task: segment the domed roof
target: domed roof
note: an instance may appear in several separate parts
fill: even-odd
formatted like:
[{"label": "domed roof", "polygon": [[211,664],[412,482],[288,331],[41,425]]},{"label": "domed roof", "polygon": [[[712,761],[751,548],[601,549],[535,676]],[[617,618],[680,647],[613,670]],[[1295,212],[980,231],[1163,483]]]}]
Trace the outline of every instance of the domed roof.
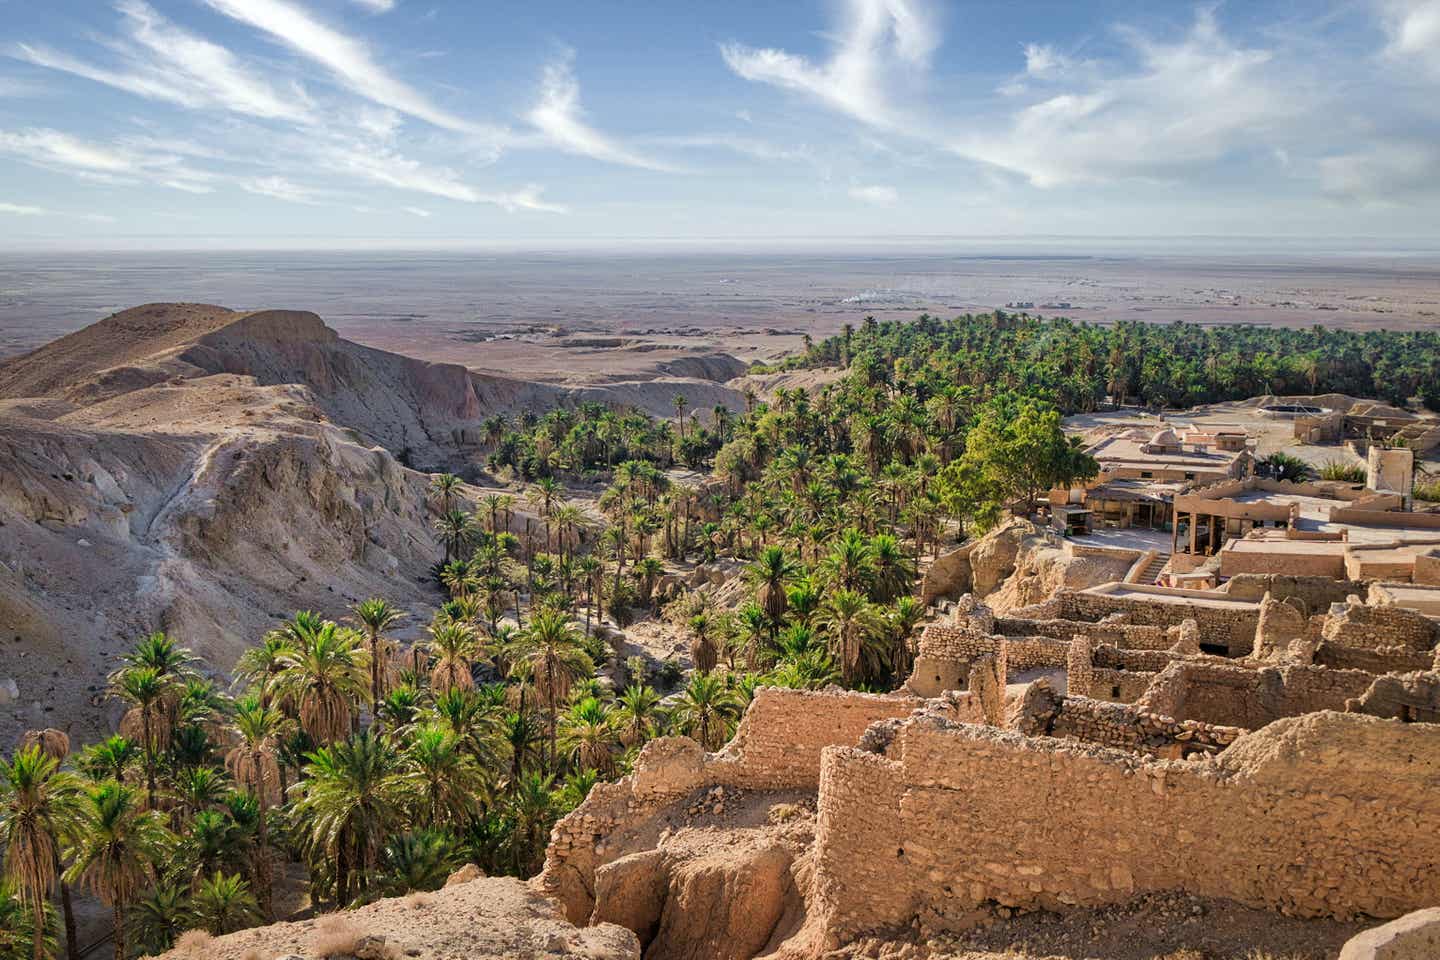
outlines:
[{"label": "domed roof", "polygon": [[1149,441],[1150,446],[1155,447],[1176,446],[1180,444],[1180,439],[1172,429],[1165,427],[1156,431]]}]

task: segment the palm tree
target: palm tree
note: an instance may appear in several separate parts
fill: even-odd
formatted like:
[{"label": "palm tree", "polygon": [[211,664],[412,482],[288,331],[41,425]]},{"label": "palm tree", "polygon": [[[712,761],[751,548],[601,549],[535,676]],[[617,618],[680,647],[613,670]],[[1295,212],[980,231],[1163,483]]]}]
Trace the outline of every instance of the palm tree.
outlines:
[{"label": "palm tree", "polygon": [[401,820],[410,792],[402,771],[401,759],[385,738],[376,738],[367,731],[314,751],[306,767],[301,796],[295,802],[293,810],[306,835],[302,838],[313,860],[334,861],[336,903],[347,904],[351,899],[350,875],[358,873],[362,887],[368,883],[367,872],[374,864],[380,842]]},{"label": "palm tree", "polygon": [[158,955],[170,949],[179,935],[194,926],[187,888],[179,884],[161,882],[133,902],[129,918],[129,933],[135,947],[151,955]]},{"label": "palm tree", "polygon": [[421,825],[431,827],[447,827],[461,824],[488,799],[489,790],[485,772],[464,748],[461,739],[451,730],[437,724],[417,728],[405,757],[405,778]]},{"label": "palm tree", "polygon": [[595,697],[584,697],[569,708],[561,721],[560,742],[564,747],[567,755],[580,769],[593,768],[605,776],[613,771],[613,754],[617,739],[609,709]]},{"label": "palm tree", "polygon": [[554,777],[532,772],[522,777],[511,791],[506,806],[507,814],[512,824],[510,842],[513,852],[513,865],[518,874],[523,877],[537,872],[545,850],[545,838],[549,835],[556,813],[552,792]]},{"label": "palm tree", "polygon": [[128,960],[125,918],[126,907],[153,874],[156,864],[162,862],[174,839],[159,812],[141,807],[132,788],[115,782],[107,782],[89,789],[83,796],[67,853],[71,863],[64,875],[67,882],[81,884],[112,910],[114,919],[114,960]]},{"label": "palm tree", "polygon": [[456,843],[445,830],[423,829],[402,834],[389,840],[382,851],[382,873],[381,883],[384,895],[399,896],[418,890],[433,890],[442,886],[461,859]]},{"label": "palm tree", "polygon": [[444,516],[452,513],[456,499],[462,485],[460,477],[447,473],[442,473],[432,477],[429,490],[432,499],[438,502],[440,507],[440,514]]},{"label": "palm tree", "polygon": [[352,611],[355,619],[363,626],[367,640],[367,647],[370,659],[371,693],[370,701],[372,712],[376,710],[386,692],[387,680],[384,664],[388,661],[392,644],[382,636],[386,630],[405,616],[404,612],[378,597],[373,597],[356,604]]},{"label": "palm tree", "polygon": [[747,669],[758,670],[762,662],[768,658],[768,640],[772,632],[773,623],[759,603],[749,602],[737,609],[731,618],[732,642],[728,655],[729,663],[733,669],[734,653],[738,650],[743,656]]},{"label": "palm tree", "polygon": [[756,598],[771,624],[772,632],[776,631],[784,616],[787,604],[786,584],[799,573],[798,567],[780,546],[771,546],[763,549],[755,561],[746,568],[746,573],[756,587]]},{"label": "palm tree", "polygon": [[642,683],[633,683],[625,689],[617,700],[614,710],[613,722],[625,747],[633,747],[645,742],[657,734],[663,720],[660,708],[660,697],[653,688]]},{"label": "palm tree", "polygon": [[640,589],[642,603],[648,604],[652,597],[657,580],[664,572],[663,562],[658,558],[653,556],[645,556],[637,561],[632,572]]},{"label": "palm tree", "polygon": [[551,763],[555,763],[557,735],[557,712],[560,703],[567,699],[571,685],[579,677],[593,673],[594,667],[583,648],[581,637],[573,628],[566,615],[557,611],[543,608],[534,613],[524,637],[519,662],[525,665],[536,693],[548,713]]},{"label": "palm tree", "polygon": [[690,647],[691,658],[697,670],[707,673],[715,668],[718,658],[718,651],[711,630],[711,617],[703,610],[692,615],[688,622],[693,637]]},{"label": "palm tree", "polygon": [[360,636],[351,630],[338,627],[333,621],[325,621],[317,627],[306,629],[295,648],[285,652],[282,658],[283,668],[276,678],[275,688],[277,693],[290,699],[297,707],[301,727],[318,744],[328,744],[344,736],[350,731],[353,706],[367,695],[368,661]]},{"label": "palm tree", "polygon": [[130,768],[140,754],[140,748],[135,742],[119,734],[115,734],[82,750],[78,756],[76,765],[86,776],[95,781],[110,779],[123,783]]},{"label": "palm tree", "polygon": [[269,705],[275,680],[284,667],[284,655],[291,651],[294,645],[292,633],[283,628],[266,632],[258,645],[247,648],[238,660],[234,671],[237,679],[258,687],[262,700]]},{"label": "palm tree", "polygon": [[677,701],[672,716],[676,731],[696,739],[706,751],[717,751],[728,739],[740,711],[739,704],[720,673],[694,673]]},{"label": "palm tree", "polygon": [[509,792],[513,792],[524,778],[528,767],[542,762],[544,735],[530,712],[525,711],[523,700],[520,709],[502,717],[500,733],[508,759],[507,772],[503,786]]},{"label": "palm tree", "polygon": [[118,671],[111,679],[111,694],[130,704],[133,714],[138,714],[147,787],[147,807],[154,810],[156,803],[156,766],[161,747],[161,732],[167,742],[169,738],[169,723],[165,701],[171,687],[155,666],[131,666]]},{"label": "palm tree", "polygon": [[832,655],[840,666],[843,684],[853,684],[859,665],[864,642],[877,628],[874,609],[865,596],[857,591],[841,588],[830,594],[821,611],[819,623],[828,635]]},{"label": "palm tree", "polygon": [[257,696],[248,696],[235,703],[233,725],[242,742],[226,757],[227,767],[235,779],[244,785],[256,799],[257,807],[255,863],[254,873],[261,903],[266,919],[273,919],[270,897],[270,864],[267,811],[270,803],[283,801],[279,788],[278,742],[288,723],[278,709],[268,706]]},{"label": "palm tree", "polygon": [[478,653],[478,646],[473,629],[466,624],[453,621],[434,624],[430,629],[429,649],[435,661],[430,677],[431,687],[437,691],[444,692],[456,689],[470,690],[474,684],[470,659]]},{"label": "palm tree", "polygon": [[[16,752],[9,763],[0,763],[0,837],[5,841],[4,877],[13,884],[31,912],[32,927],[31,940],[35,960],[41,960],[45,946],[47,903],[60,875],[59,839],[69,831],[78,815],[78,784],[71,775],[59,771],[59,761],[35,745]],[[77,947],[72,936],[70,946],[72,953]]]},{"label": "palm tree", "polygon": [[433,521],[434,528],[441,538],[445,547],[444,563],[449,564],[463,553],[464,546],[473,533],[473,521],[469,515],[460,510],[452,510],[442,514]]},{"label": "palm tree", "polygon": [[873,575],[874,561],[870,545],[859,531],[853,528],[846,528],[819,565],[827,577],[840,588],[855,591],[865,590]]},{"label": "palm tree", "polygon": [[894,536],[889,534],[878,534],[870,540],[870,552],[873,574],[872,587],[872,599],[878,602],[887,602],[909,592],[912,588],[916,574],[915,567]]},{"label": "palm tree", "polygon": [[202,928],[215,935],[222,935],[259,923],[262,918],[256,899],[249,886],[238,874],[225,874],[217,870],[212,876],[201,881],[192,897],[192,907],[195,918]]},{"label": "palm tree", "polygon": [[194,766],[175,771],[172,777],[172,781],[175,797],[178,801],[181,811],[192,814],[208,809],[219,803],[228,788],[222,771],[210,766]]}]

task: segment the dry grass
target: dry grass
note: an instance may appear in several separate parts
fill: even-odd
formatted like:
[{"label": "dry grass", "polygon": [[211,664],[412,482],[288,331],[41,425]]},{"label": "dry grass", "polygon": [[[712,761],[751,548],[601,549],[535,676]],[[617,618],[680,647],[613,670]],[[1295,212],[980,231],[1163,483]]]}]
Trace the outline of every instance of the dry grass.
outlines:
[{"label": "dry grass", "polygon": [[241,960],[271,960],[257,948],[250,948],[242,955]]},{"label": "dry grass", "polygon": [[433,896],[426,892],[421,892],[417,891],[407,895],[404,900],[406,906],[413,910],[418,910],[427,909],[433,905],[435,901]]},{"label": "dry grass", "polygon": [[353,953],[362,936],[362,932],[357,924],[349,918],[338,914],[330,914],[318,919],[312,947],[318,957],[325,958]]},{"label": "dry grass", "polygon": [[193,929],[181,934],[175,942],[174,952],[177,957],[192,958],[196,960],[206,960],[213,937],[205,930]]}]

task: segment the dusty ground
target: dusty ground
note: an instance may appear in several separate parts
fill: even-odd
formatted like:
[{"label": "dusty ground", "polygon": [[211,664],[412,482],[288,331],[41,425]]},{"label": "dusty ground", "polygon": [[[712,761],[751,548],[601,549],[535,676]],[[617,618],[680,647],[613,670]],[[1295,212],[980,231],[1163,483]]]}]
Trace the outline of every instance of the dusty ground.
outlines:
[{"label": "dusty ground", "polygon": [[929,940],[869,941],[853,945],[836,954],[837,958],[927,956],[935,960],[1334,960],[1345,941],[1374,923],[1299,919],[1247,908],[1230,901],[1195,898],[1179,893],[1145,897],[1112,907],[1063,913],[1035,913],[1008,919],[995,915],[985,926],[959,936],[942,935]]},{"label": "dusty ground", "polygon": [[279,923],[209,940],[200,937],[189,951],[180,946],[164,955],[165,960],[265,960],[293,954],[309,959],[344,954],[368,937],[383,937],[383,949],[393,951],[374,956],[414,957],[418,960],[476,960],[493,957],[519,958],[570,957],[598,960],[639,960],[639,945],[631,932],[609,924],[577,930],[560,917],[556,905],[515,878],[481,878],[433,892],[380,901],[354,911],[293,923]]}]

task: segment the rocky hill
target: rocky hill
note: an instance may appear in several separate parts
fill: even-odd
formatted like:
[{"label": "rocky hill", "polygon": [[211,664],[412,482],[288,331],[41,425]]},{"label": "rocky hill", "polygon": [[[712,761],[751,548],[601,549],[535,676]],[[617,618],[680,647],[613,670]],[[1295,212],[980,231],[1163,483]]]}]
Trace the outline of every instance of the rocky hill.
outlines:
[{"label": "rocky hill", "polygon": [[489,414],[544,410],[585,400],[633,405],[670,417],[675,393],[685,393],[694,405],[743,402],[739,394],[711,381],[671,379],[580,388],[526,382],[388,353],[343,340],[314,313],[275,310],[244,313],[204,304],[151,304],[124,311],[0,367],[0,644],[0,742],[27,726],[62,726],[88,735],[105,726],[101,693],[110,658],[142,632],[170,630],[220,671],[278,618],[308,607],[338,617],[357,599],[378,593],[412,609],[412,630],[437,596],[423,581],[437,550],[425,499],[428,470],[454,469],[480,481],[479,424]]}]

